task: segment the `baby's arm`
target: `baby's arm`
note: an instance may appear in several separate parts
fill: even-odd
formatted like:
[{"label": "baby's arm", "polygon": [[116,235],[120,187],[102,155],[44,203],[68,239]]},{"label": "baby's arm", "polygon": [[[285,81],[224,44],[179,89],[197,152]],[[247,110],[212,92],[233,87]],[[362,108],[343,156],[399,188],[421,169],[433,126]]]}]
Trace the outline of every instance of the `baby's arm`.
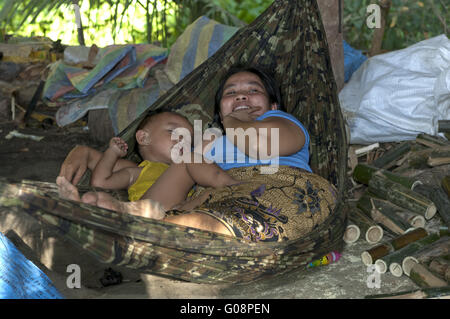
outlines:
[{"label": "baby's arm", "polygon": [[227,186],[239,183],[239,181],[231,177],[227,172],[220,168],[217,164],[213,163],[210,164],[206,163],[189,163],[185,165],[188,172],[192,179],[195,183],[205,187],[209,187],[218,188]]},{"label": "baby's arm", "polygon": [[110,142],[109,147],[103,154],[92,172],[91,183],[92,186],[108,189],[127,189],[135,180],[141,169],[137,167],[128,167],[114,172],[113,169],[120,157],[126,156],[128,146],[125,141],[117,137],[113,137]]},{"label": "baby's arm", "polygon": [[[188,173],[195,183],[205,187],[209,187],[218,188],[235,184],[239,183],[239,181],[233,178],[225,171],[216,164],[214,163],[209,163],[204,160],[203,154],[205,154],[207,149],[211,144],[211,141],[203,140],[202,145],[202,154],[200,154],[198,149],[195,149],[191,154],[191,158],[190,162],[186,164],[186,169]],[[197,163],[196,159],[202,158],[201,163]]]}]

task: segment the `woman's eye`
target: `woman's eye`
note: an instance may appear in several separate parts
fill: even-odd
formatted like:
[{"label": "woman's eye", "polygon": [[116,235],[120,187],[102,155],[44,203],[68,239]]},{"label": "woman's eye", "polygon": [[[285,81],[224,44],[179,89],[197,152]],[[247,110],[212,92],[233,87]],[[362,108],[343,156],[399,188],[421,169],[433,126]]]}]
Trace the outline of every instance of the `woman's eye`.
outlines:
[{"label": "woman's eye", "polygon": [[224,93],[226,94],[224,95],[231,95],[235,94],[235,91],[228,91]]}]

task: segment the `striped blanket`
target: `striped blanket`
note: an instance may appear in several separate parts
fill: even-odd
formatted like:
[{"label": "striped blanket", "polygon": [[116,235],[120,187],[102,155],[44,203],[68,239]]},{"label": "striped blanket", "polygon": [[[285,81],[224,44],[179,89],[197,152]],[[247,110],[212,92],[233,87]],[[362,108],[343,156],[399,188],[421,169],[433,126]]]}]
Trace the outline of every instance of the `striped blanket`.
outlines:
[{"label": "striped blanket", "polygon": [[100,59],[96,66],[91,70],[76,67],[60,62],[54,67],[47,80],[43,96],[47,102],[61,104],[56,115],[56,120],[59,126],[65,126],[83,117],[90,110],[108,108],[115,135],[125,128],[171,87],[178,82],[217,51],[238,29],[220,24],[215,21],[202,16],[189,26],[173,45],[169,54],[169,50],[148,44],[112,46],[101,49],[99,53]]}]

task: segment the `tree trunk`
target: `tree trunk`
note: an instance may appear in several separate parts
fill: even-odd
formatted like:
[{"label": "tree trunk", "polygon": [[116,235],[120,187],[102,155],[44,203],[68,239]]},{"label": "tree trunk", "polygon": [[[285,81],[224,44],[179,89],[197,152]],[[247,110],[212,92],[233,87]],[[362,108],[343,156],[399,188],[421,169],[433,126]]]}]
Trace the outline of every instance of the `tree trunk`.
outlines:
[{"label": "tree trunk", "polygon": [[381,16],[380,27],[375,29],[372,39],[370,54],[371,57],[380,53],[381,51],[382,44],[386,25],[387,18],[390,8],[391,4],[391,0],[379,0],[378,2],[381,8]]},{"label": "tree trunk", "polygon": [[363,252],[361,255],[362,260],[365,265],[369,265],[374,263],[378,259],[388,255],[389,254],[406,246],[411,243],[426,237],[428,235],[427,231],[423,228],[418,228],[411,231],[392,240],[378,245],[368,250]]},{"label": "tree trunk", "polygon": [[77,0],[73,0],[72,3],[74,7],[75,14],[77,27],[78,39],[78,41],[81,46],[85,46],[85,43],[83,29],[80,12],[79,7],[79,1]]},{"label": "tree trunk", "polygon": [[343,24],[342,14],[338,15],[343,11],[344,0],[335,1],[323,0],[317,0],[323,23],[328,44],[331,63],[333,73],[336,83],[338,93],[344,86],[345,75],[344,64],[343,35],[342,28]]}]

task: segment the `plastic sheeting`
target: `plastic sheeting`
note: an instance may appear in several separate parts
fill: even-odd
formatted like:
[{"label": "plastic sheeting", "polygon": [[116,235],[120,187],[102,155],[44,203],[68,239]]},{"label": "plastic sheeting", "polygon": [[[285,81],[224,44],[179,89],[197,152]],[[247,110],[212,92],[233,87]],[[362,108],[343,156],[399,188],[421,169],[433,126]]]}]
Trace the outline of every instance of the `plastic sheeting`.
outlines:
[{"label": "plastic sheeting", "polygon": [[0,299],[59,299],[63,298],[46,275],[20,252],[11,242],[7,237],[0,233]]},{"label": "plastic sheeting", "polygon": [[344,61],[345,83],[347,83],[350,79],[353,73],[367,60],[366,56],[362,54],[362,52],[353,48],[344,40],[343,43],[344,57]]},{"label": "plastic sheeting", "polygon": [[350,129],[350,144],[367,144],[377,142],[390,142],[414,139],[420,133],[426,133],[432,135],[437,135],[437,120],[450,119],[450,40],[444,35],[422,41],[404,49],[372,57],[365,62],[352,76],[350,80],[340,93],[339,98],[344,116]]}]

